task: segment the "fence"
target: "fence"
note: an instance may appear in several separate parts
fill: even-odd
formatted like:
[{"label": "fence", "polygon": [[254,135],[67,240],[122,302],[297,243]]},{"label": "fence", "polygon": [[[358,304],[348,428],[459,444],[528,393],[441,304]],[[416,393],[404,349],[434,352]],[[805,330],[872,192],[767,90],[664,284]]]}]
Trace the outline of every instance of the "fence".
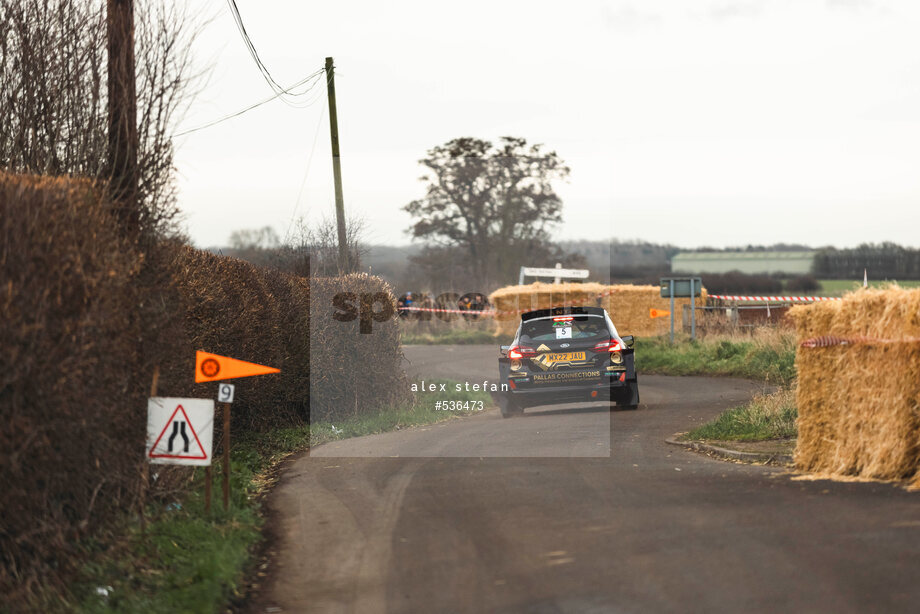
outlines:
[{"label": "fence", "polygon": [[[709,305],[696,307],[696,326],[698,331],[704,334],[732,330],[741,330],[764,326],[791,327],[792,323],[785,317],[791,307],[787,305],[775,306],[769,305]],[[689,332],[691,327],[691,309],[690,305],[684,305],[681,316],[681,324],[684,332]]]}]

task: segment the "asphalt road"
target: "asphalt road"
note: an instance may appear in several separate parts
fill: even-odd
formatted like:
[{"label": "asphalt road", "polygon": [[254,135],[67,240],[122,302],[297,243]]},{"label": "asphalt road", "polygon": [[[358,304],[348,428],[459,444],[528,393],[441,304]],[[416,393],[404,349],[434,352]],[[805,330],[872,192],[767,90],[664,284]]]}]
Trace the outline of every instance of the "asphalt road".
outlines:
[{"label": "asphalt road", "polygon": [[[249,604],[253,612],[535,612],[619,612],[806,611],[815,612],[916,611],[920,602],[920,496],[886,484],[799,480],[780,469],[729,463],[666,445],[663,438],[689,428],[750,397],[758,386],[741,380],[700,378],[641,377],[642,403],[638,411],[609,413],[604,406],[579,405],[527,411],[523,417],[502,421],[496,409],[439,425],[326,444],[290,462],[269,500],[271,530],[275,537],[266,586]],[[410,374],[478,381],[495,378],[495,348],[471,347],[406,347]]]}]

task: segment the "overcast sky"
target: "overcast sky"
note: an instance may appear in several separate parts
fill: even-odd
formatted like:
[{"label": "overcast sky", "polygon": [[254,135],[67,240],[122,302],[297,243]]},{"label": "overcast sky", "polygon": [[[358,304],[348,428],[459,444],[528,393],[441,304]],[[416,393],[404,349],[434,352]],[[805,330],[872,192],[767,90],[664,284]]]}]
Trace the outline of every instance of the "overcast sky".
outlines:
[{"label": "overcast sky", "polygon": [[[920,247],[920,3],[913,0],[650,0],[571,3],[493,0],[486,2],[332,2],[237,0],[242,17],[264,63],[280,83],[292,83],[322,67],[326,55],[334,55],[346,210],[365,219],[368,243],[405,244],[411,220],[401,207],[424,192],[418,161],[430,147],[464,135],[496,140],[501,135],[518,135],[558,152],[573,168],[569,182],[557,185],[566,207],[557,238],[602,240],[613,236],[689,246],[787,242],[845,246],[888,240]],[[276,100],[229,121],[177,139],[180,201],[191,239],[199,246],[225,245],[232,230],[270,225],[283,237],[293,216],[316,220],[334,212],[326,93],[319,88],[313,106],[293,109]],[[224,1],[189,2],[213,19],[196,42],[196,58],[211,69],[208,85],[179,127],[195,127],[272,95],[245,49]]]}]

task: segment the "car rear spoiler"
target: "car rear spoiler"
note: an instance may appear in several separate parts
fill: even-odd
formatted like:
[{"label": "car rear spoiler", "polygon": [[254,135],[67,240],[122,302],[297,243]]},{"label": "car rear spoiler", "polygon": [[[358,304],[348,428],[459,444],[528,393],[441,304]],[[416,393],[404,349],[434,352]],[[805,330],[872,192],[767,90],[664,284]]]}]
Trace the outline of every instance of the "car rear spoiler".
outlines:
[{"label": "car rear spoiler", "polygon": [[523,313],[521,317],[522,321],[526,321],[543,317],[562,315],[594,315],[603,316],[605,311],[602,307],[580,306],[560,306],[546,309],[541,309]]}]

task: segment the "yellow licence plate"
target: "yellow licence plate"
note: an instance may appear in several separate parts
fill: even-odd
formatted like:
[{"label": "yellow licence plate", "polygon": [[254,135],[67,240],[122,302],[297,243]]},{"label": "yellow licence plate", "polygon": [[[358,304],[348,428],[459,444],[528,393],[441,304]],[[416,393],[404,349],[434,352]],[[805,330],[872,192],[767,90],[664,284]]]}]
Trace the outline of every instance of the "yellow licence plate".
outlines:
[{"label": "yellow licence plate", "polygon": [[546,360],[553,362],[581,361],[585,360],[585,352],[570,352],[566,353],[552,353],[546,354]]}]

